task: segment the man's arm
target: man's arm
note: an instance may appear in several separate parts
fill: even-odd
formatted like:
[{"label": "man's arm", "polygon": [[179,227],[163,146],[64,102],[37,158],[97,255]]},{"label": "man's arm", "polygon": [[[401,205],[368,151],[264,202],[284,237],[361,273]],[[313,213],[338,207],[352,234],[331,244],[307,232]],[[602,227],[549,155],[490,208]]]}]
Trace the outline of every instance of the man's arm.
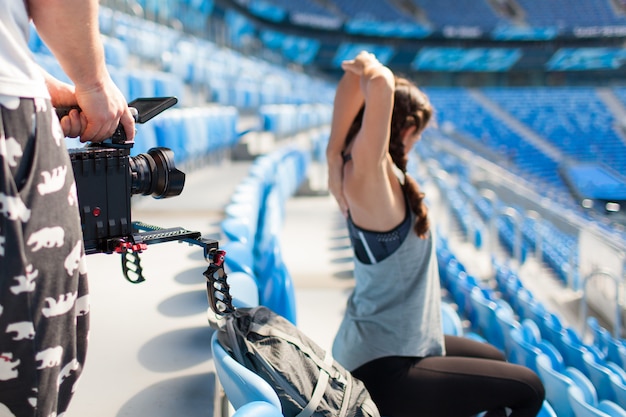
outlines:
[{"label": "man's arm", "polygon": [[121,122],[125,129],[128,138],[134,138],[134,121],[122,94],[111,79],[106,66],[103,47],[98,24],[98,0],[28,0],[29,13],[37,29],[38,34],[54,54],[65,72],[75,85],[76,104],[82,108],[81,119],[85,128],[81,135],[81,141],[100,141],[110,136]]}]

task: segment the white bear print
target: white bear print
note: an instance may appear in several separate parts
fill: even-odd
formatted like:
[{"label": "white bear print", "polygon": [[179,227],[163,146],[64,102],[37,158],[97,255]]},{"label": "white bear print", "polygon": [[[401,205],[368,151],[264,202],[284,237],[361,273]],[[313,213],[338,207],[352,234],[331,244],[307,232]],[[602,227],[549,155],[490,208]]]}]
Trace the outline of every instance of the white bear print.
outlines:
[{"label": "white bear print", "polygon": [[59,120],[55,117],[53,117],[52,120],[51,129],[56,145],[59,146],[61,145],[61,141],[65,139],[65,134],[64,134]]},{"label": "white bear print", "polygon": [[80,368],[80,364],[79,363],[76,359],[72,359],[72,361],[71,361],[62,368],[58,376],[57,385],[57,387],[61,386],[61,385],[65,379],[66,379],[70,376],[72,372],[76,371]]},{"label": "white bear print", "polygon": [[0,256],[4,256],[5,252],[5,248],[4,246],[6,241],[6,237],[4,236],[0,236]]},{"label": "white bear print", "polygon": [[32,322],[25,321],[23,322],[19,322],[13,323],[8,325],[6,331],[7,334],[12,333],[17,333],[13,338],[14,341],[25,340],[31,340],[35,337],[35,332],[34,327]]},{"label": "white bear print", "polygon": [[53,227],[45,227],[31,234],[27,242],[27,246],[33,246],[31,250],[35,253],[42,248],[63,247],[64,232],[63,228],[59,226]]},{"label": "white bear print", "polygon": [[3,193],[0,193],[0,213],[4,214],[4,216],[11,220],[21,220],[22,222],[26,222],[30,219],[31,211],[27,208],[19,196],[9,196]]},{"label": "white bear print", "polygon": [[23,151],[19,143],[13,137],[5,138],[4,136],[0,136],[0,155],[5,158],[9,166],[13,167],[17,166],[17,159],[23,157]]},{"label": "white bear print", "polygon": [[18,285],[10,287],[11,291],[16,295],[24,292],[31,292],[35,290],[35,279],[38,275],[38,270],[35,270],[32,264],[31,264],[26,267],[25,275],[18,276],[14,277],[14,280],[18,281]]},{"label": "white bear print", "polygon": [[62,346],[57,346],[50,348],[46,349],[37,353],[35,359],[41,362],[37,369],[41,369],[53,367],[60,365],[63,352]]},{"label": "white bear print", "polygon": [[77,299],[75,304],[76,316],[84,316],[88,314],[90,310],[90,308],[89,295],[85,295]]},{"label": "white bear print", "polygon": [[43,182],[37,185],[38,190],[40,195],[44,195],[52,193],[60,190],[64,186],[68,167],[66,166],[60,166],[53,169],[52,172],[47,171],[43,171],[41,174],[43,178]]},{"label": "white bear print", "polygon": [[30,405],[34,408],[36,408],[37,404],[37,400],[38,390],[37,388],[33,388],[32,391],[32,396],[28,398],[28,401]]},{"label": "white bear print", "polygon": [[42,308],[42,314],[46,317],[52,317],[62,315],[66,313],[71,310],[77,297],[77,293],[67,293],[59,296],[58,301],[51,297],[46,297],[45,301],[49,307]]},{"label": "white bear print", "polygon": [[38,112],[46,112],[48,111],[48,107],[47,102],[45,99],[39,98],[34,98],[35,111]]},{"label": "white bear print", "polygon": [[10,110],[15,110],[19,107],[20,103],[20,98],[18,97],[4,95],[0,95],[0,105],[1,105]]},{"label": "white bear print", "polygon": [[68,194],[68,202],[69,206],[73,206],[77,205],[78,201],[76,184],[75,180],[70,187]]},{"label": "white bear print", "polygon": [[64,266],[69,276],[73,274],[76,269],[78,269],[80,273],[86,273],[86,263],[85,256],[82,252],[82,241],[78,241],[70,253],[66,258],[64,262]]},{"label": "white bear print", "polygon": [[8,408],[7,406],[1,403],[0,404],[0,416],[5,417],[16,417]]},{"label": "white bear print", "polygon": [[16,378],[18,377],[18,373],[17,368],[20,363],[19,359],[13,361],[13,354],[11,353],[2,352],[0,355],[0,380],[5,381]]}]

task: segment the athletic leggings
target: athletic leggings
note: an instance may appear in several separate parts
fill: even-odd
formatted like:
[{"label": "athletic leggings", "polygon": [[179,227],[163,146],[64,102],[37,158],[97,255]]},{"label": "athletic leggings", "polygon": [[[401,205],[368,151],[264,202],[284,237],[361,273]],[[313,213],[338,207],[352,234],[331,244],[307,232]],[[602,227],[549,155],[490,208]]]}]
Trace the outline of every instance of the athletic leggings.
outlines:
[{"label": "athletic leggings", "polygon": [[506,362],[502,353],[491,345],[464,338],[446,335],[445,339],[446,355],[426,358],[386,357],[371,361],[352,372],[355,377],[363,381],[379,409],[382,416],[389,417],[447,417],[469,417],[488,410],[487,417],[505,416],[504,407],[512,410],[510,417],[534,417],[540,411],[545,395],[543,384],[536,374],[528,368]]}]

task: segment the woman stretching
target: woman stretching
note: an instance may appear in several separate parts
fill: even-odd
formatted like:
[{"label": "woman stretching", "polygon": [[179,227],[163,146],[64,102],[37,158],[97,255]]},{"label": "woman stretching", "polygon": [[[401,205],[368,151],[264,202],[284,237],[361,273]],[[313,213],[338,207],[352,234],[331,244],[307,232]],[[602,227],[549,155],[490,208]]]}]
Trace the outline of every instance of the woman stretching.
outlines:
[{"label": "woman stretching", "polygon": [[408,155],[431,118],[433,111],[426,95],[408,80],[396,76],[370,53],[362,52],[353,60],[342,62],[344,73],[337,87],[330,138],[327,150],[330,189],[346,218],[354,253],[355,288],[348,302],[346,312],[333,344],[333,356],[357,378],[364,382],[382,415],[387,417],[444,416],[456,417],[471,416],[487,410],[487,416],[505,416],[508,408],[511,417],[537,416],[544,399],[544,388],[538,376],[528,368],[506,362],[502,353],[493,346],[468,339],[444,335],[442,330],[440,284],[436,260],[434,229],[430,225],[422,194],[414,180],[405,173]]}]

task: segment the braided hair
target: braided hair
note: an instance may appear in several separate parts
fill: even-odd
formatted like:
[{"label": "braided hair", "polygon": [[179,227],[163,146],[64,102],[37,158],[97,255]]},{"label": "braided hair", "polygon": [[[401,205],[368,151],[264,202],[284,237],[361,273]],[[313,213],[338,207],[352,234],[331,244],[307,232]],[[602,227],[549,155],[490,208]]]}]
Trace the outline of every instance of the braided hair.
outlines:
[{"label": "braided hair", "polygon": [[[417,216],[414,228],[415,233],[421,238],[426,237],[430,227],[428,216],[428,210],[424,202],[425,195],[420,189],[416,181],[407,174],[408,153],[405,149],[403,141],[403,134],[409,127],[416,127],[415,134],[421,134],[433,117],[433,108],[427,96],[414,84],[405,78],[395,76],[394,106],[391,123],[391,128],[389,146],[389,152],[395,165],[406,175],[403,184],[403,189],[407,197],[410,208]],[[354,120],[346,135],[346,146],[351,142],[361,128],[365,106],[363,105]]]}]

